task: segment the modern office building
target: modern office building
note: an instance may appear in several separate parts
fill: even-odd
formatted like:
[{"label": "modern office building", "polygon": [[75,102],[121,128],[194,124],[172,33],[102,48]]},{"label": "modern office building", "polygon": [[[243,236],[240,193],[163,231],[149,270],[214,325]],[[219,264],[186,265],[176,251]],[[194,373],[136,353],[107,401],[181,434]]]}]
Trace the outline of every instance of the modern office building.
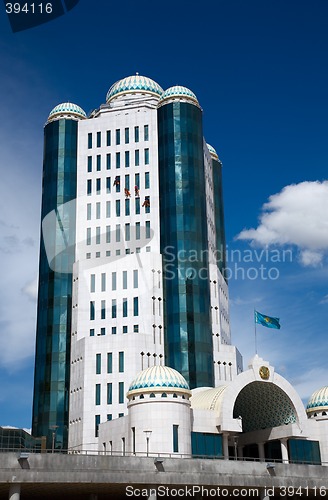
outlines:
[{"label": "modern office building", "polygon": [[213,387],[233,380],[242,370],[242,359],[237,349],[231,345],[227,283],[225,277],[225,244],[222,189],[222,166],[214,149],[205,143],[202,122],[202,110],[195,94],[185,87],[177,86],[164,90],[154,81],[138,74],[118,81],[108,91],[106,101],[88,117],[81,108],[71,103],[60,104],[51,111],[45,127],[42,220],[33,420],[33,436],[47,436],[49,447],[55,433],[55,448],[98,449],[98,430],[101,423],[124,416],[128,412],[126,394],[133,379],[142,369],[166,365],[179,372],[190,388]]}]

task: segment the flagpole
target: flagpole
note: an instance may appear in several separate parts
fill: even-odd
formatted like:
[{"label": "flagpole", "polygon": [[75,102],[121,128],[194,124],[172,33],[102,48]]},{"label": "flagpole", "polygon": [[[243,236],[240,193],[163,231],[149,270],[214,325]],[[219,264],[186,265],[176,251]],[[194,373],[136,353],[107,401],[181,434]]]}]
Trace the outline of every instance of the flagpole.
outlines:
[{"label": "flagpole", "polygon": [[256,324],[256,320],[255,307],[254,310],[254,318],[255,334],[255,353],[257,356],[257,333]]}]

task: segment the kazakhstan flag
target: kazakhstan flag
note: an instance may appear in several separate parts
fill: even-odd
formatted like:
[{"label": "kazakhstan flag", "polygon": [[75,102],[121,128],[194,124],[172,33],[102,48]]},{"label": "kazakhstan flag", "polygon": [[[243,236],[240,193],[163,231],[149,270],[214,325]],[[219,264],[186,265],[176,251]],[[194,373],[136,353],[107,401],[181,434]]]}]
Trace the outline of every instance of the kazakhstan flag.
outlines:
[{"label": "kazakhstan flag", "polygon": [[255,323],[260,324],[263,326],[270,328],[276,329],[280,329],[280,322],[279,324],[280,319],[275,317],[270,317],[262,314],[256,311],[255,312]]}]

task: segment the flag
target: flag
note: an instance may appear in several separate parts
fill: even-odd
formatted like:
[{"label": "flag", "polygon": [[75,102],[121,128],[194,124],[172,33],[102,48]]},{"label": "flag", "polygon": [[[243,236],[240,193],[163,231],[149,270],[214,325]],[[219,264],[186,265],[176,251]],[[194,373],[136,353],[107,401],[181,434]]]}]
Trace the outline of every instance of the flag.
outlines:
[{"label": "flag", "polygon": [[262,314],[256,311],[254,311],[255,315],[255,323],[260,324],[263,326],[270,328],[276,329],[280,329],[280,322],[279,324],[280,319],[275,317],[270,317]]}]

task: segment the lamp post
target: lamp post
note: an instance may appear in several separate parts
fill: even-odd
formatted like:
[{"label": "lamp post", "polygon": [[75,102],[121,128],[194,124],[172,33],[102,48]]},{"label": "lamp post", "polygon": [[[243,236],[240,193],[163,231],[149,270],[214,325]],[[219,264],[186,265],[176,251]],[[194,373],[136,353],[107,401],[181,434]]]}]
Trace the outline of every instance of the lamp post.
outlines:
[{"label": "lamp post", "polygon": [[147,449],[146,453],[148,458],[149,454],[149,441],[152,431],[150,430],[144,430],[146,431],[142,431],[145,433],[146,437],[146,451]]},{"label": "lamp post", "polygon": [[54,453],[55,446],[55,442],[56,432],[59,426],[58,425],[54,425],[49,428],[52,429],[52,453]]}]

